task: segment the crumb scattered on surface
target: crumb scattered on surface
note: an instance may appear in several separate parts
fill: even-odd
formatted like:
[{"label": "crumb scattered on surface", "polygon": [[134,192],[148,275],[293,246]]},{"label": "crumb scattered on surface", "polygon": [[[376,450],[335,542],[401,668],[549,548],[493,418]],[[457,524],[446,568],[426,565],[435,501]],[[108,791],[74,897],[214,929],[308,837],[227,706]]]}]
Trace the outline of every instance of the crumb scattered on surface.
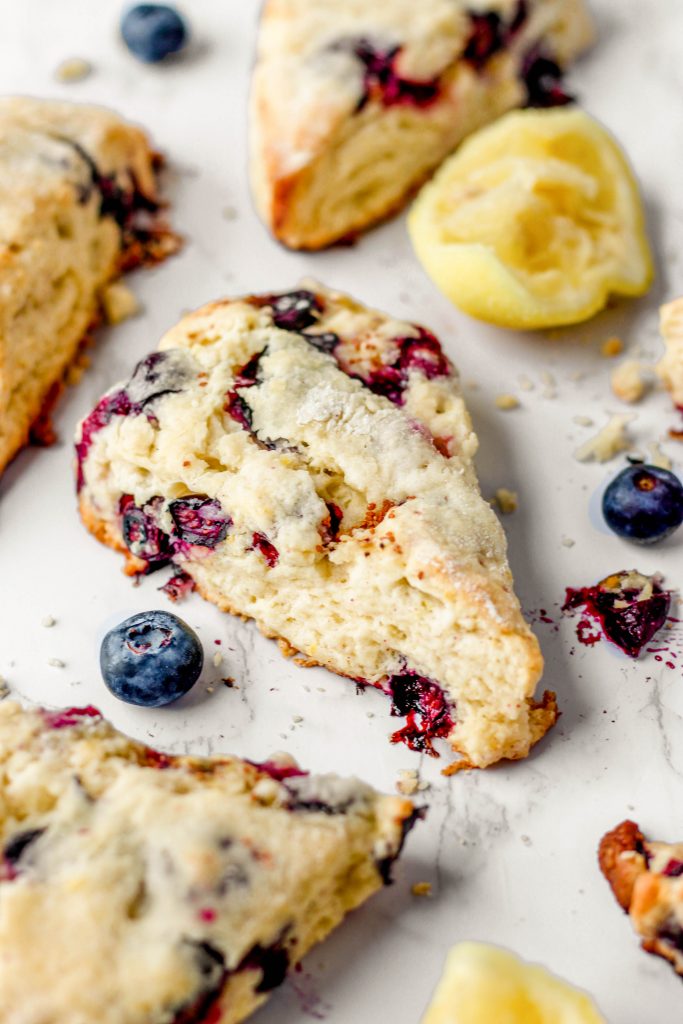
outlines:
[{"label": "crumb scattered on surface", "polygon": [[401,769],[398,773],[399,777],[396,783],[396,788],[399,793],[408,796],[415,794],[418,790],[419,782],[418,772],[413,769]]},{"label": "crumb scattered on surface", "polygon": [[41,625],[46,628],[50,628],[54,626],[57,620],[51,615],[46,615],[42,620]]},{"label": "crumb scattered on surface", "polygon": [[634,419],[634,415],[615,414],[611,416],[607,424],[594,436],[587,441],[574,452],[574,457],[579,461],[583,462],[594,461],[602,463],[610,460],[630,447],[630,439],[627,433],[627,425]]},{"label": "crumb scattered on surface", "polygon": [[668,455],[662,449],[657,442],[651,442],[648,447],[650,454],[648,461],[649,464],[666,470],[672,470],[672,462]]},{"label": "crumb scattered on surface", "polygon": [[222,683],[228,688],[235,688],[235,681],[233,677],[222,677]]},{"label": "crumb scattered on surface", "polygon": [[67,664],[61,659],[52,657],[48,659],[48,665],[52,667],[59,668],[64,668]]},{"label": "crumb scattered on surface", "polygon": [[633,358],[622,362],[613,370],[610,379],[612,391],[619,400],[628,403],[635,403],[641,400],[647,390],[648,380],[644,372],[643,364]]},{"label": "crumb scattered on surface", "polygon": [[509,411],[518,408],[520,405],[519,399],[515,396],[511,394],[501,394],[495,397],[495,404],[497,408],[503,411]]},{"label": "crumb scattered on surface", "polygon": [[494,501],[502,514],[512,514],[518,507],[518,496],[517,492],[504,488],[498,488],[495,493]]},{"label": "crumb scattered on surface", "polygon": [[74,57],[63,60],[55,69],[54,75],[57,80],[64,83],[68,83],[81,81],[88,77],[93,71],[93,67],[91,63],[83,58]]},{"label": "crumb scattered on surface", "polygon": [[120,282],[113,282],[104,288],[101,295],[102,306],[108,323],[112,325],[118,324],[138,313],[141,307],[135,295],[128,286]]},{"label": "crumb scattered on surface", "polygon": [[411,890],[412,894],[417,897],[430,897],[432,894],[432,883],[424,881],[415,883],[412,885]]},{"label": "crumb scattered on surface", "polygon": [[465,387],[469,390],[478,390],[480,386],[476,380],[471,379],[465,382]]},{"label": "crumb scattered on surface", "polygon": [[293,714],[292,719],[293,723],[298,724],[304,721],[303,716],[302,716],[298,714]]},{"label": "crumb scattered on surface", "polygon": [[601,355],[605,358],[613,358],[621,354],[624,348],[623,340],[616,336],[612,336],[604,341],[601,347]]},{"label": "crumb scattered on surface", "polygon": [[518,377],[518,382],[521,389],[525,391],[530,391],[534,389],[534,384],[530,377],[526,375],[522,375]]},{"label": "crumb scattered on surface", "polygon": [[573,417],[573,422],[578,425],[586,427],[594,426],[594,420],[587,416],[582,415],[578,415]]},{"label": "crumb scattered on surface", "polygon": [[571,548],[576,544],[575,540],[567,536],[562,536],[561,542],[564,547]]},{"label": "crumb scattered on surface", "polygon": [[238,211],[235,206],[227,205],[222,209],[221,213],[223,218],[228,221],[235,221],[238,217]]},{"label": "crumb scattered on surface", "polygon": [[373,718],[375,717],[375,713],[371,711],[367,711],[365,715],[369,718]]},{"label": "crumb scattered on surface", "polygon": [[527,835],[521,835],[520,838],[523,844],[527,846],[528,846],[532,845],[532,841],[530,837]]},{"label": "crumb scattered on surface", "polygon": [[213,654],[213,663],[214,667],[219,668],[223,660],[222,652],[218,651]]}]

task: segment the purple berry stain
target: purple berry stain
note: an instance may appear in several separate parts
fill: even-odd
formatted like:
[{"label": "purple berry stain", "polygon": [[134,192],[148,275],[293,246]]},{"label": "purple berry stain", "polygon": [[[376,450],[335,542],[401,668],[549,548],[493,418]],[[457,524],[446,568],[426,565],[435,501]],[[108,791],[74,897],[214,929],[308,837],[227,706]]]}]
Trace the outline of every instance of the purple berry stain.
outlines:
[{"label": "purple berry stain", "polygon": [[225,539],[232,524],[232,518],[225,513],[219,501],[204,495],[192,495],[170,502],[169,511],[174,524],[174,543],[181,548],[185,544],[214,548]]},{"label": "purple berry stain", "polygon": [[425,753],[434,757],[438,756],[433,746],[432,739],[448,737],[454,726],[451,710],[442,687],[432,680],[412,672],[390,676],[387,684],[383,687],[392,697],[391,715],[407,718],[406,725],[391,736],[391,743],[403,742],[412,750]]},{"label": "purple berry stain", "polygon": [[260,532],[254,532],[252,538],[252,544],[251,549],[259,552],[263,557],[270,568],[274,567],[278,563],[279,557],[279,553],[276,547],[269,540],[266,535]]},{"label": "purple berry stain", "polygon": [[132,555],[144,561],[147,565],[143,571],[146,575],[161,568],[170,562],[172,551],[168,536],[157,526],[158,509],[163,499],[157,496],[141,508],[137,506],[132,495],[127,494],[120,497],[119,512],[122,517],[121,529],[124,542]]},{"label": "purple berry stain", "polygon": [[429,380],[450,374],[450,366],[439,342],[432,333],[422,328],[417,328],[418,336],[399,337],[392,340],[398,348],[398,355],[392,364],[383,365],[365,374],[359,374],[342,366],[342,369],[361,380],[373,393],[384,396],[393,403],[400,406],[405,402],[404,392],[408,385],[410,372],[419,372]]},{"label": "purple berry stain", "polygon": [[374,100],[386,107],[398,105],[424,107],[436,101],[440,94],[439,77],[423,81],[414,80],[401,76],[397,68],[397,63],[402,47],[396,46],[383,50],[376,48],[368,39],[359,39],[353,47],[353,53],[363,66],[363,93],[357,107],[357,112],[361,111],[369,101]]}]

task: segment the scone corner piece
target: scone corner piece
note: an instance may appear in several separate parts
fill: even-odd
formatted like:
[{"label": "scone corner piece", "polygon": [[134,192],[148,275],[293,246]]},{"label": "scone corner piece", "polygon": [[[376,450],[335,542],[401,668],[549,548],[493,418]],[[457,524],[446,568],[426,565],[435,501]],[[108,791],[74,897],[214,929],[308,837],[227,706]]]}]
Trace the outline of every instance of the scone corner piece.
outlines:
[{"label": "scone corner piece", "polygon": [[359,780],[307,774],[292,759],[277,758],[258,764],[231,757],[197,758],[162,754],[115,731],[94,708],[24,710],[15,702],[3,702],[0,708],[0,977],[3,1021],[78,1022],[82,1024],[145,1024],[149,1022],[235,1024],[248,1018],[312,946],[326,937],[347,915],[387,882],[406,835],[421,812],[406,798],[383,796]]}]

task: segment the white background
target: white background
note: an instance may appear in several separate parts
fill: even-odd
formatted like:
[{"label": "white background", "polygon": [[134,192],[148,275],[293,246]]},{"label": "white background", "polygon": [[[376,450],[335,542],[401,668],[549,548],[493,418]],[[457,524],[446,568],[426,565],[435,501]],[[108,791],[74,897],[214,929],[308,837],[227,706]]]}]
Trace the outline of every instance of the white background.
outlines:
[{"label": "white background", "polygon": [[[395,725],[380,694],[357,695],[346,681],[284,661],[273,643],[194,596],[178,610],[204,637],[208,661],[200,686],[175,706],[157,711],[126,708],[107,693],[98,671],[98,641],[106,628],[136,610],[171,606],[157,590],[165,574],[151,576],[137,590],[121,572],[121,559],[87,535],[76,517],[70,441],[76,424],[104,389],[126,375],[184,310],[219,296],[288,287],[306,273],[438,332],[466,381],[479,383],[466,394],[481,441],[478,467],[486,496],[502,485],[520,492],[520,509],[505,520],[520,599],[529,614],[544,607],[556,621],[565,586],[588,584],[617,569],[662,570],[674,588],[683,578],[683,530],[663,547],[637,550],[604,531],[595,512],[599,488],[623,463],[580,465],[571,453],[593,431],[571,421],[587,415],[600,424],[620,406],[607,387],[612,363],[599,355],[603,340],[619,333],[630,353],[657,356],[657,305],[683,291],[683,7],[678,0],[593,0],[601,41],[569,78],[587,109],[605,122],[623,143],[642,181],[658,266],[657,282],[645,301],[618,305],[584,327],[555,334],[521,335],[473,323],[453,309],[429,282],[412,256],[402,217],[373,232],[355,246],[313,256],[288,253],[271,240],[253,213],[247,190],[245,110],[258,5],[250,0],[202,0],[185,6],[196,36],[186,59],[159,68],[138,65],[117,40],[118,0],[2,0],[0,90],[104,102],[146,125],[171,164],[168,179],[174,222],[188,240],[183,253],[155,271],[139,272],[130,282],[144,305],[144,315],[100,335],[88,374],[61,402],[56,420],[61,442],[49,450],[23,452],[0,482],[0,672],[20,697],[55,705],[94,702],[120,727],[172,751],[231,751],[258,759],[285,747],[312,769],[355,773],[390,791],[400,768],[419,767],[431,782],[429,819],[411,834],[394,886],[379,895],[306,960],[304,973],[282,988],[257,1018],[260,1024],[291,1024],[323,1011],[329,1024],[388,1020],[417,1024],[450,945],[465,938],[497,942],[546,965],[592,992],[611,1024],[683,1019],[683,988],[667,964],[645,955],[596,867],[596,847],[602,833],[630,815],[654,838],[683,839],[683,669],[669,670],[648,655],[635,665],[606,648],[576,645],[573,621],[536,626],[547,661],[545,684],[557,690],[563,714],[558,726],[526,762],[443,780],[436,763],[386,742]],[[676,419],[663,393],[639,406],[632,428],[636,450],[665,435]],[[57,63],[76,55],[93,61],[94,74],[82,83],[62,85],[52,77]],[[509,390],[520,395],[522,409],[498,412],[493,398]],[[216,676],[234,675],[240,689],[206,691]],[[434,899],[415,899],[409,885],[424,880],[433,883]],[[557,379],[557,397],[543,397],[545,371]],[[213,668],[214,639],[222,639],[223,669]],[[681,444],[664,444],[682,469]],[[520,391],[519,374],[533,378],[534,391]],[[675,627],[667,639],[674,650],[683,646]],[[58,619],[52,630],[40,625],[46,614]]]}]

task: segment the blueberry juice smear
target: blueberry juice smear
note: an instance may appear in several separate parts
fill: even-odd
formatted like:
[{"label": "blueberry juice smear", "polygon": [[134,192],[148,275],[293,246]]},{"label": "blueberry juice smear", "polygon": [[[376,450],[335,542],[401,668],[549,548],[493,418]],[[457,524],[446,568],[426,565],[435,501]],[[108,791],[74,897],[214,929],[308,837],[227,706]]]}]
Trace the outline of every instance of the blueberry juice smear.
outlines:
[{"label": "blueberry juice smear", "polygon": [[567,588],[563,612],[583,607],[586,613],[577,626],[577,638],[585,645],[591,645],[599,639],[599,632],[591,631],[592,625],[603,632],[605,637],[631,658],[637,658],[646,645],[664,625],[667,619],[671,603],[671,592],[663,589],[658,577],[647,577],[634,570],[615,573],[593,586],[575,589]]},{"label": "blueberry juice smear", "polygon": [[363,66],[363,92],[355,112],[360,112],[372,98],[377,100],[384,106],[406,105],[422,107],[429,105],[438,99],[440,92],[439,77],[423,81],[412,80],[401,76],[397,69],[396,64],[402,48],[398,45],[382,51],[368,40],[361,37],[353,46],[353,53]]},{"label": "blueberry juice smear", "polygon": [[443,689],[432,680],[411,672],[407,672],[403,674],[391,676],[385,688],[392,698],[391,716],[407,717],[406,725],[391,735],[391,743],[403,742],[412,750],[425,753],[434,757],[438,756],[433,746],[432,739],[448,737],[455,724]]}]

